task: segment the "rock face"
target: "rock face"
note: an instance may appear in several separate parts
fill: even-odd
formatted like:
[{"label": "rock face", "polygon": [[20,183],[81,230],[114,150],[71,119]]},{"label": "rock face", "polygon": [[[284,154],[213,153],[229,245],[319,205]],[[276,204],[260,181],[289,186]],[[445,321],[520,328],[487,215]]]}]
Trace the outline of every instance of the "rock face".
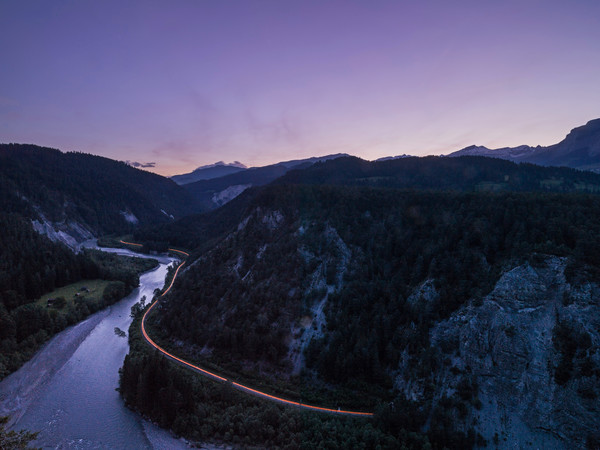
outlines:
[{"label": "rock face", "polygon": [[41,221],[33,220],[32,221],[33,228],[40,234],[45,235],[54,242],[61,242],[66,245],[74,251],[78,251],[82,242],[89,240],[94,238],[93,234],[81,224],[74,221],[63,221],[59,223],[55,222],[49,222],[41,212],[40,215]]},{"label": "rock face", "polygon": [[[431,335],[432,346],[443,347],[449,355],[450,364],[441,369],[445,394],[451,395],[462,377],[468,374],[478,385],[479,410],[475,408],[469,413],[473,426],[493,448],[584,448],[596,442],[600,428],[600,402],[598,398],[600,383],[600,288],[592,282],[573,287],[565,279],[565,259],[549,256],[534,266],[527,264],[519,266],[505,273],[482,302],[473,302],[433,328]],[[567,370],[564,377],[561,369]]]}]

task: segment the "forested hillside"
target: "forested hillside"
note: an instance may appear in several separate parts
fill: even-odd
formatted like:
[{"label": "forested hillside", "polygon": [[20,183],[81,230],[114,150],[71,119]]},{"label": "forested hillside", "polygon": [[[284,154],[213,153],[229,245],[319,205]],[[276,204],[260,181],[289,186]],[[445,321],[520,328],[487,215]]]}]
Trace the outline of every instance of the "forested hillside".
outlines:
[{"label": "forested hillside", "polygon": [[201,250],[210,248],[214,240],[219,240],[225,232],[237,225],[243,217],[250,202],[260,192],[260,188],[250,188],[234,199],[225,206],[209,212],[191,215],[169,223],[140,227],[133,232],[133,241],[143,243],[148,249],[164,251],[170,246]]},{"label": "forested hillside", "polygon": [[[15,370],[35,353],[49,337],[68,326],[120,299],[139,284],[138,274],[154,267],[157,261],[121,257],[90,250],[76,254],[60,243],[51,242],[48,238],[35,232],[30,222],[16,214],[0,213],[0,309],[0,378]],[[63,299],[52,307],[36,301],[42,295],[62,286],[82,280],[92,280],[97,279],[110,281],[92,302],[81,299]]]},{"label": "forested hillside", "polygon": [[[495,301],[491,294],[506,272],[517,266],[552,267],[565,272],[559,292],[575,292],[575,286],[596,286],[600,279],[600,197],[586,194],[404,191],[358,187],[272,185],[247,197],[242,218],[210,247],[198,251],[199,257],[184,271],[151,323],[154,333],[177,354],[254,379],[270,379],[272,384],[285,385],[285,392],[331,405],[377,408],[376,428],[387,435],[391,447],[406,441],[406,432],[425,433],[435,447],[466,448],[482,441],[481,432],[489,441],[494,433],[481,427],[477,414],[482,407],[477,388],[482,379],[457,359],[461,341],[432,342],[432,333],[445,321],[458,320],[464,308],[481,308]],[[584,347],[590,356],[584,373],[574,369],[578,346],[559,342],[580,342],[570,332],[552,331],[555,318],[544,326],[557,335],[554,344],[546,339],[542,350],[550,355],[544,370],[560,380],[586,376],[591,386],[600,381],[599,346],[595,332]],[[544,169],[499,161],[506,176],[520,178],[520,186],[539,186],[539,181],[549,175]],[[325,163],[349,166],[346,170],[323,171],[331,179],[360,180],[365,172],[370,175],[369,163],[352,158]],[[467,191],[491,176],[484,159],[480,174],[461,186]],[[187,422],[178,422],[177,412],[164,425],[180,424],[180,433],[194,433],[187,425],[194,410],[186,411]],[[134,355],[127,363],[134,373],[130,380],[148,368]],[[462,158],[450,160],[464,171],[482,159]],[[566,383],[554,385],[557,393],[579,389]],[[565,175],[579,176],[579,171],[560,172],[566,185],[571,182]],[[518,336],[518,327],[507,325],[506,336]],[[127,390],[141,388],[134,382],[123,393],[135,405]],[[560,299],[554,315],[562,317],[563,304]],[[598,178],[586,173],[581,177],[591,184]],[[557,350],[568,346],[564,364]],[[431,169],[427,183],[431,186],[437,174]],[[596,387],[584,394],[597,399]],[[559,258],[560,264],[547,263],[548,258]],[[308,170],[319,173],[324,164]],[[537,309],[522,307],[528,315]],[[198,394],[198,402],[207,401],[203,394]],[[452,182],[440,180],[440,185],[451,186]]]},{"label": "forested hillside", "polygon": [[128,232],[139,225],[167,222],[199,210],[195,201],[180,187],[170,180],[158,175],[136,169],[120,162],[97,156],[81,153],[64,153],[57,150],[32,145],[10,144],[0,144],[0,207],[2,211],[18,213],[27,218],[50,223],[56,227],[64,227],[66,232],[74,233],[78,229],[95,235]]},{"label": "forested hillside", "polygon": [[584,171],[562,167],[545,167],[525,163],[519,164],[504,160],[479,156],[447,157],[428,156],[430,157],[409,157],[392,160],[371,162],[352,157],[338,159],[317,164],[304,170],[294,170],[277,180],[277,184],[331,184],[411,189],[469,191],[552,192],[579,192],[600,193],[600,175]]},{"label": "forested hillside", "polygon": [[[460,157],[456,158],[438,157],[410,157],[393,160],[371,162],[352,157],[343,157],[323,162],[301,170],[293,170],[272,183],[276,185],[301,184],[318,185],[343,185],[402,189],[408,191],[505,192],[537,192],[574,193],[578,192],[600,194],[600,175],[566,168],[544,167],[528,164],[519,164],[498,159],[482,157]],[[190,216],[174,222],[156,226],[152,225],[136,229],[133,236],[137,242],[147,243],[150,248],[163,249],[170,245],[193,249],[201,246],[205,247],[214,239],[238,223],[251,201],[261,190],[257,188],[249,188],[230,203],[214,211]]]},{"label": "forested hillside", "polygon": [[345,154],[333,154],[320,157],[316,157],[298,160],[286,161],[262,167],[255,167],[239,171],[235,173],[218,177],[192,182],[185,185],[185,189],[191,194],[202,207],[206,211],[220,207],[239,195],[240,193],[253,186],[262,186],[269,183],[293,169],[301,169],[306,168],[320,161],[325,161],[341,157],[348,156]]}]

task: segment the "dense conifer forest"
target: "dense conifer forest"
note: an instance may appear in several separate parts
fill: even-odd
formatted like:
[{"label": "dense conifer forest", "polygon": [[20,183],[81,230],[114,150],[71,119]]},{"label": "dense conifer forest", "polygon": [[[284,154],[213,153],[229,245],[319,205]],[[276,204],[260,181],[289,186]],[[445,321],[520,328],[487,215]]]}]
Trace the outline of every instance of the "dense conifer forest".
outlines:
[{"label": "dense conifer forest", "polygon": [[[150,321],[155,333],[182,356],[240,373],[260,372],[275,384],[288,381],[288,390],[299,394],[309,386],[329,386],[350,393],[343,406],[367,406],[380,412],[371,425],[385,436],[383,447],[394,448],[410,434],[429,440],[434,447],[466,448],[482,441],[473,430],[456,425],[465,410],[477,407],[477,385],[465,378],[457,398],[438,403],[430,417],[424,413],[432,405],[412,403],[401,396],[394,400],[393,377],[403,353],[415,376],[428,378],[444,362],[444,349],[430,347],[429,334],[432,326],[464,305],[481,300],[507,268],[548,255],[568,258],[567,275],[569,281],[600,280],[600,249],[596,237],[600,231],[600,197],[590,194],[529,192],[465,192],[405,191],[387,188],[275,185],[248,193],[239,202],[244,204],[244,214],[219,240],[211,236],[196,253],[196,260],[178,281],[163,306]],[[299,377],[288,378],[292,370],[289,348],[295,333],[307,332],[301,324],[315,315],[315,307],[328,292],[321,331],[305,350],[306,366]],[[129,403],[155,418],[152,408],[139,404],[132,392],[139,388],[140,373],[169,370],[142,353],[130,355],[123,368],[128,380],[121,390]],[[224,412],[184,410],[163,421],[183,435],[195,436],[193,415],[209,422]],[[429,281],[437,294],[432,301],[415,300],[413,293]],[[225,207],[214,216],[236,222]],[[251,440],[253,445],[274,444],[263,436]],[[208,401],[207,394],[195,392],[198,404]],[[314,397],[325,403],[330,395],[325,392]],[[211,215],[194,219],[208,225]],[[159,401],[148,391],[145,402]],[[420,435],[428,419],[427,437]],[[260,413],[246,412],[248,420]],[[380,407],[371,403],[379,396]],[[424,441],[418,440],[413,444],[419,448]]]},{"label": "dense conifer forest", "polygon": [[[531,164],[519,164],[504,160],[491,158],[467,156],[454,158],[444,157],[410,157],[387,161],[371,162],[353,157],[344,157],[316,164],[306,169],[291,171],[272,183],[276,185],[300,184],[321,185],[339,185],[363,187],[375,187],[408,190],[471,192],[512,192],[585,193],[600,194],[600,174],[561,167],[544,167]],[[260,188],[250,188],[220,209],[207,213],[191,215],[175,222],[158,225],[142,226],[134,231],[134,241],[146,243],[149,248],[164,249],[170,244],[191,249],[206,249],[227,230],[237,225]]]},{"label": "dense conifer forest", "polygon": [[28,218],[41,220],[41,214],[47,220],[54,223],[77,222],[93,234],[124,233],[131,231],[136,225],[155,224],[172,220],[198,211],[198,206],[192,197],[182,188],[170,180],[155,174],[133,168],[124,163],[97,156],[77,152],[65,153],[54,149],[22,144],[0,144],[0,211],[18,213]]},{"label": "dense conifer forest", "polygon": [[[96,251],[89,250],[76,254],[62,244],[52,242],[46,237],[35,232],[29,221],[16,214],[0,213],[0,319],[0,378],[14,371],[30,358],[49,337],[89,315],[121,299],[139,284],[138,274],[156,266],[156,261],[121,257]],[[35,303],[40,296],[57,288],[84,279],[94,279],[111,280],[104,290],[100,300],[92,302],[76,301],[73,307],[65,308],[58,303],[53,308]]]},{"label": "dense conifer forest", "polygon": [[393,160],[369,162],[355,157],[341,158],[316,164],[304,170],[295,170],[278,179],[275,184],[326,184],[382,187],[402,189],[469,191],[556,192],[577,192],[600,193],[600,175],[591,172],[561,167],[546,167],[525,163],[516,163],[500,159],[476,156],[448,157],[430,156],[426,157],[406,157]]}]

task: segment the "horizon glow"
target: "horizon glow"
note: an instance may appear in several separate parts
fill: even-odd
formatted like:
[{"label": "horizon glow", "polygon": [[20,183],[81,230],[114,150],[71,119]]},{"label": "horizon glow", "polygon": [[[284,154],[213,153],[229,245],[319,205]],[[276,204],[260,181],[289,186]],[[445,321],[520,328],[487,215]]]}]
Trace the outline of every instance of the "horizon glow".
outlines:
[{"label": "horizon glow", "polygon": [[302,1],[135,1],[131,2],[27,1],[0,2],[0,56],[0,142],[28,143],[155,165],[146,169],[165,175],[184,173],[216,161],[240,161],[249,167],[342,152],[370,160],[393,155],[446,154],[473,144],[494,148],[521,145],[549,145],[559,142],[572,129],[600,116],[600,2],[590,0],[566,1],[551,0],[463,1]]}]

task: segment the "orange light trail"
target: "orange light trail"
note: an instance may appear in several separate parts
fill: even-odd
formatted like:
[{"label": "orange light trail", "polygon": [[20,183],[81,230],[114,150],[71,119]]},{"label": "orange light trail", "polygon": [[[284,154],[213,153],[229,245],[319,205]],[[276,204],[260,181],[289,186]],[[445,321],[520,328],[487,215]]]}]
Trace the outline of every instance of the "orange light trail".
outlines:
[{"label": "orange light trail", "polygon": [[[291,405],[301,408],[328,413],[357,416],[372,417],[374,413],[326,408],[297,402],[272,395],[249,387],[233,381],[188,362],[168,352],[153,341],[147,333],[145,327],[145,320],[158,301],[170,291],[181,268],[185,264],[185,260],[178,267],[169,286],[150,306],[143,315],[141,323],[141,328],[143,336],[150,345],[169,358],[178,362],[204,375],[221,382],[230,382],[232,386],[239,390],[273,401]],[[170,251],[178,252],[188,256],[190,255],[183,251],[169,248]],[[132,245],[141,246],[141,244],[136,244],[119,241],[125,244]]]},{"label": "orange light trail", "polygon": [[189,253],[179,250],[171,248],[168,249],[168,250],[173,252],[177,252],[182,254],[186,256],[189,256]]},{"label": "orange light trail", "polygon": [[142,244],[132,243],[121,240],[119,242],[123,244],[135,246],[139,246],[139,247],[143,246]]},{"label": "orange light trail", "polygon": [[[121,240],[119,240],[120,243],[128,245],[137,246],[141,247],[143,244],[134,243],[128,242]],[[179,250],[171,248],[168,248],[169,251],[180,253],[186,256],[189,256],[189,253]]]}]

